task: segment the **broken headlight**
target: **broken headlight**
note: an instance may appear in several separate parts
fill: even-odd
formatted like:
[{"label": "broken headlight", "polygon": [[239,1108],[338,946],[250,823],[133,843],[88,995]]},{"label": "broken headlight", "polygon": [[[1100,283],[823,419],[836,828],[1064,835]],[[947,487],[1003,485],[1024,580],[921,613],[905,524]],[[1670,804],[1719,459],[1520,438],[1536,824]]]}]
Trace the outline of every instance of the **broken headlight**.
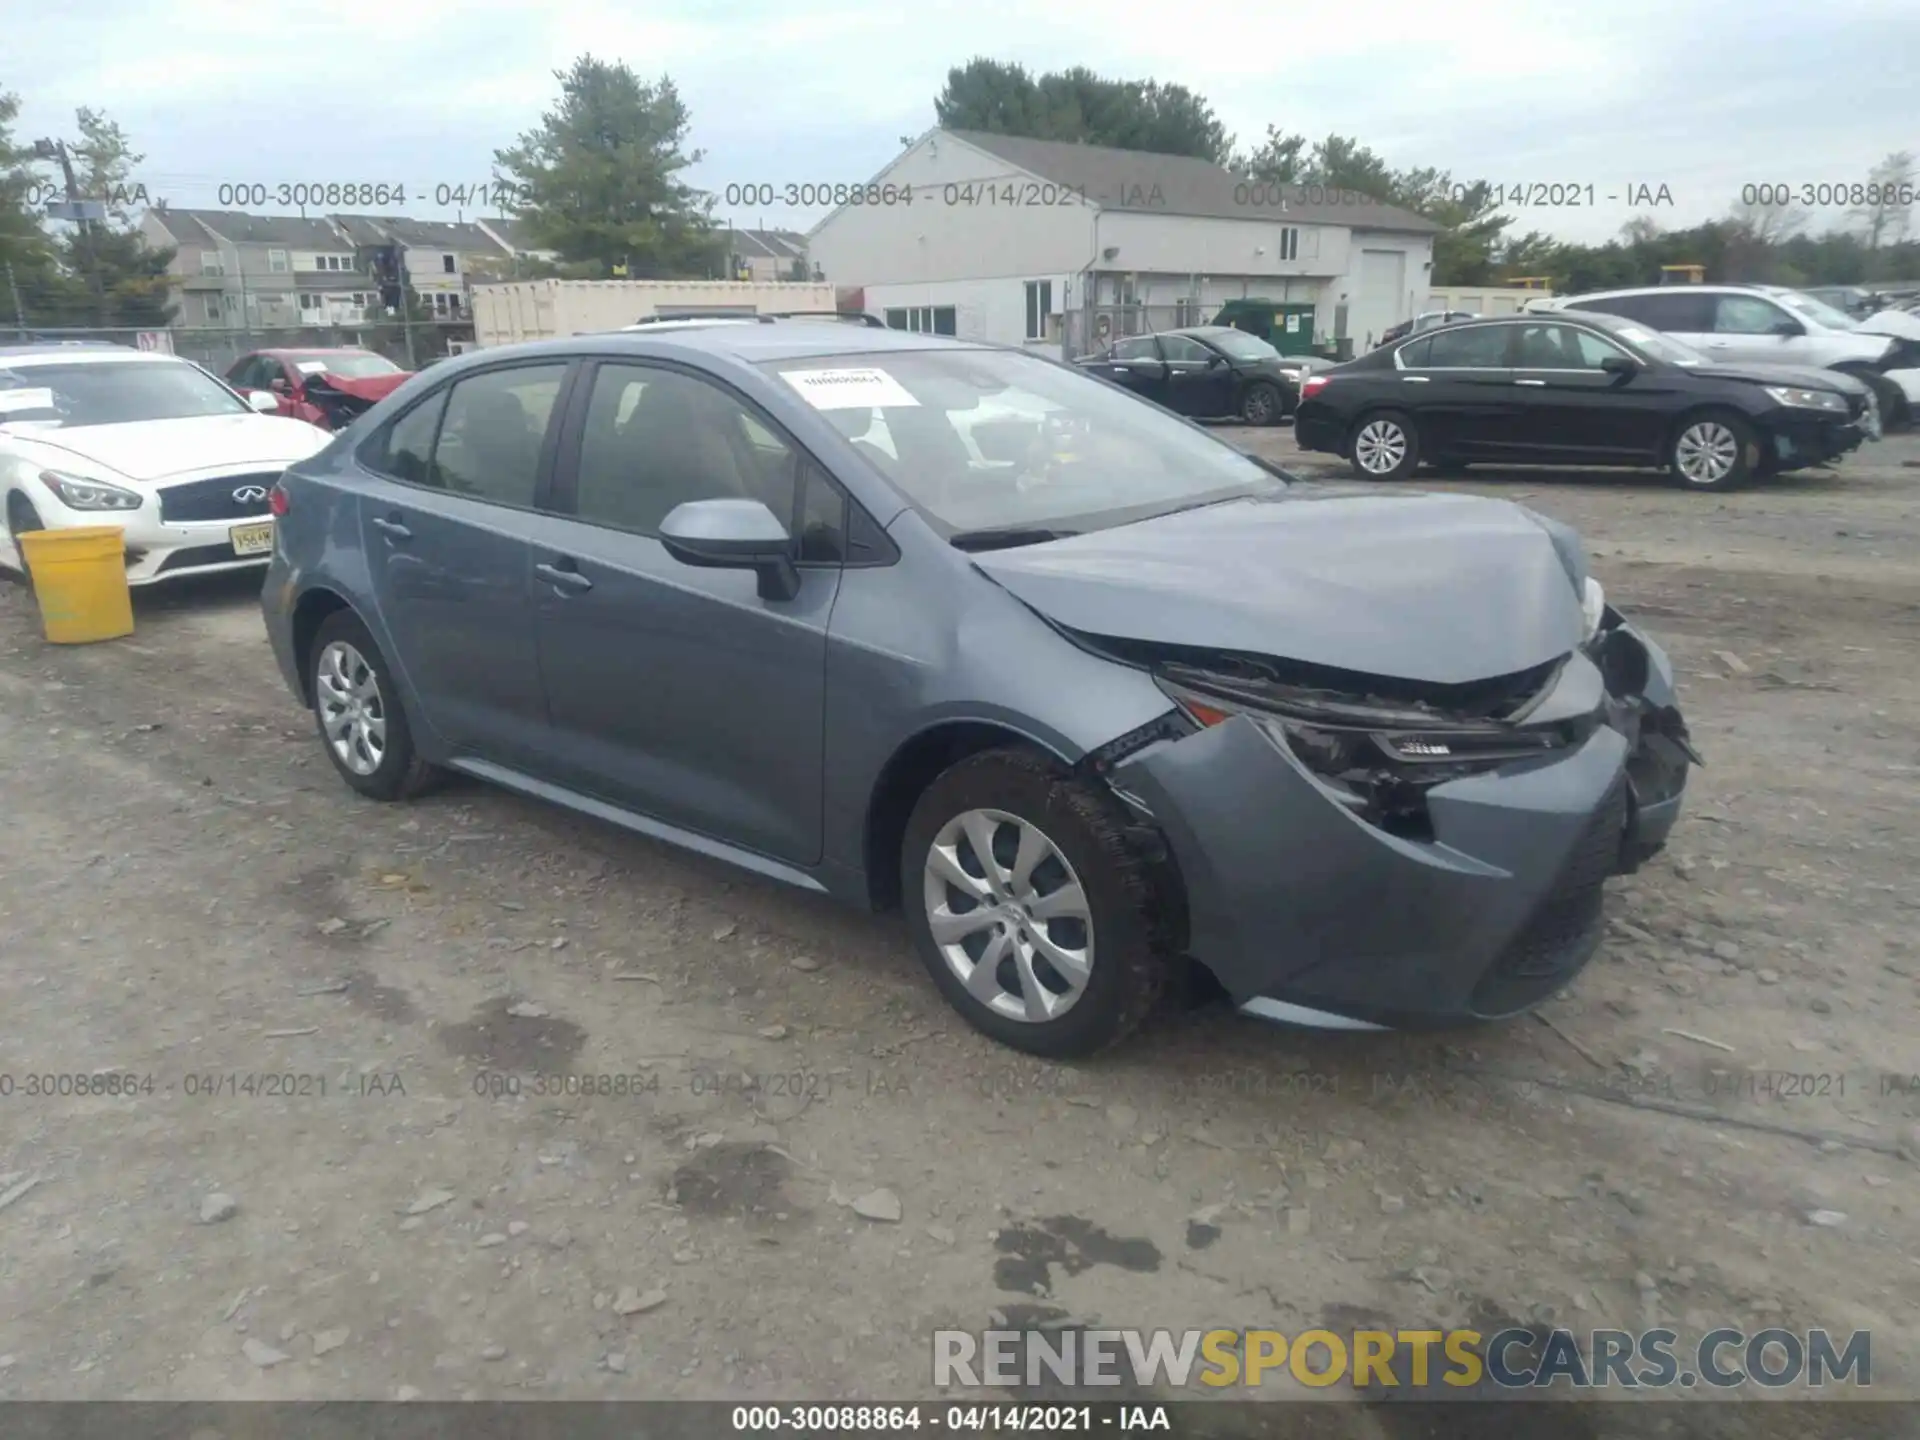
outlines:
[{"label": "broken headlight", "polygon": [[1584,580],[1581,590],[1581,596],[1584,627],[1584,643],[1592,641],[1599,632],[1606,612],[1606,602],[1603,586],[1589,574]]},{"label": "broken headlight", "polygon": [[1425,798],[1432,786],[1517,763],[1546,758],[1578,742],[1577,727],[1551,726],[1528,728],[1507,725],[1406,727],[1406,711],[1379,711],[1377,726],[1356,722],[1365,707],[1342,703],[1338,718],[1317,718],[1304,705],[1296,714],[1254,706],[1242,701],[1161,678],[1158,683],[1188,717],[1205,729],[1243,715],[1297,760],[1327,795],[1366,821],[1402,838],[1433,839]]}]

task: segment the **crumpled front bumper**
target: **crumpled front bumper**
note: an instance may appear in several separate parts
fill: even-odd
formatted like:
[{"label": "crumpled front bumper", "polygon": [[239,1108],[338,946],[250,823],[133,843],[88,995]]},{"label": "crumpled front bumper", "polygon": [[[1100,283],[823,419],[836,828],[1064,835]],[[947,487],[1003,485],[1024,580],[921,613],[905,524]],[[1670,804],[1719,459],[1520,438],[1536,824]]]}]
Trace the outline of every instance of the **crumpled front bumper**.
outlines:
[{"label": "crumpled front bumper", "polygon": [[[1300,761],[1244,714],[1180,739],[1155,743],[1113,767],[1115,791],[1146,811],[1165,841],[1184,896],[1189,954],[1209,968],[1241,1009],[1272,1018],[1342,1028],[1433,1026],[1498,1018],[1525,1010],[1566,985],[1592,957],[1602,932],[1600,888],[1606,877],[1632,869],[1663,844],[1680,811],[1690,752],[1674,701],[1671,667],[1664,653],[1630,626],[1615,623],[1620,663],[1571,656],[1560,683],[1588,701],[1605,692],[1606,721],[1582,743],[1549,763],[1510,767],[1437,785],[1426,793],[1434,839],[1417,841],[1387,834],[1339,805]],[[1623,674],[1636,686],[1634,693],[1612,693]]]}]

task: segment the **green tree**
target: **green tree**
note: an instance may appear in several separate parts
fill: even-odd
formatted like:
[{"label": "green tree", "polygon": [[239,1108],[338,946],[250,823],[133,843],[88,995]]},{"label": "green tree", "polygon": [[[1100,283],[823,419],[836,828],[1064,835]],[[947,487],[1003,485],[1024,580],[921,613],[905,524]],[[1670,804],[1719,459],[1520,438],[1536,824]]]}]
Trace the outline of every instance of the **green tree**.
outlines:
[{"label": "green tree", "polygon": [[[1869,199],[1849,214],[1859,224],[1869,251],[1879,251],[1884,244],[1898,243],[1906,238],[1911,220],[1913,202],[1911,198],[1915,183],[1915,157],[1912,151],[1899,151],[1886,156],[1868,175]],[[1909,198],[1903,202],[1900,197],[1903,193]]]},{"label": "green tree", "polygon": [[1111,80],[1080,66],[1035,77],[1019,64],[979,57],[949,70],[945,87],[935,101],[936,119],[943,128],[979,131],[1200,158],[1224,165],[1232,157],[1233,141],[1204,98],[1182,86],[1147,80]]},{"label": "green tree", "polygon": [[1270,124],[1262,143],[1245,155],[1236,157],[1231,168],[1248,179],[1268,184],[1295,184],[1302,182],[1307,159],[1305,152],[1308,143],[1305,136],[1285,133]]},{"label": "green tree", "polygon": [[0,324],[15,326],[40,323],[40,310],[50,296],[65,289],[65,277],[59,272],[54,247],[38,212],[29,204],[46,181],[29,148],[17,144],[12,131],[22,104],[18,96],[0,89]]},{"label": "green tree", "polygon": [[525,201],[518,211],[540,246],[556,251],[566,262],[590,262],[605,276],[623,265],[633,278],[709,275],[723,238],[711,222],[713,199],[680,180],[681,172],[704,157],[685,148],[690,117],[670,78],[644,83],[625,64],[603,62],[588,55],[555,76],[562,88],[558,103],[512,147],[495,151],[497,169],[515,182]]},{"label": "green tree", "polygon": [[107,220],[63,225],[57,244],[60,267],[89,298],[83,309],[68,316],[67,324],[159,329],[172,322],[174,314],[166,271],[176,252],[172,249],[155,250],[136,227],[136,214],[145,191],[133,178],[145,155],[135,152],[124,130],[102,112],[82,105],[74,113],[77,138],[64,141],[82,197],[101,201],[107,209]]}]

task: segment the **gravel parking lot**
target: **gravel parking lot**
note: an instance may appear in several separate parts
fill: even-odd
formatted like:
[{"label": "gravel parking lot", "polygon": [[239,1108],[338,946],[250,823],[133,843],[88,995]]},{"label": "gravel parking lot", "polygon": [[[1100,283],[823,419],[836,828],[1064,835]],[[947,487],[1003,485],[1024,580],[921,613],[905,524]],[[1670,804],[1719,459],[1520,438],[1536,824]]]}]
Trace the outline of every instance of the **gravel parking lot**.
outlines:
[{"label": "gravel parking lot", "polygon": [[[462,781],[410,807],[365,803],[338,782],[267,653],[252,580],[143,595],[133,639],[84,649],[45,646],[24,590],[0,586],[0,1077],[0,1398],[931,1397],[929,1331],[1005,1316],[1163,1327],[1558,1324],[1872,1330],[1876,1393],[1920,1396],[1920,1041],[1912,1019],[1920,990],[1920,438],[1906,437],[1743,494],[1687,495],[1646,476],[1474,471],[1453,487],[1515,499],[1582,527],[1611,598],[1669,646],[1705,760],[1671,848],[1639,874],[1614,882],[1607,946],[1571,992],[1517,1023],[1432,1037],[1300,1035],[1203,1007],[1171,1015],[1097,1063],[1049,1068],[975,1037],[926,982],[896,917],[868,918],[509,794]],[[1287,430],[1221,432],[1310,475],[1335,468],[1296,456]]]}]

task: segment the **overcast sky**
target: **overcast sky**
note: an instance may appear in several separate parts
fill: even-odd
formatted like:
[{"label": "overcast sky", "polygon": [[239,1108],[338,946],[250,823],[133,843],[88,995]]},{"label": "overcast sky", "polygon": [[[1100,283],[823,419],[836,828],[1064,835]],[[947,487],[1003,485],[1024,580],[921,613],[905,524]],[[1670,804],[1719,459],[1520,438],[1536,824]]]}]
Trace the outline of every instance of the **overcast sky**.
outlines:
[{"label": "overcast sky", "polygon": [[[1242,143],[1256,142],[1270,122],[1292,132],[1354,134],[1395,164],[1449,167],[1458,179],[1595,187],[1596,207],[1521,209],[1514,226],[1599,241],[1640,213],[1680,226],[1725,213],[1747,183],[1849,182],[1895,148],[1920,148],[1920,90],[1910,60],[1920,49],[1917,0],[1828,0],[1817,6],[1702,0],[1486,0],[1306,4],[1221,0],[1174,10],[1096,0],[866,0],[574,0],[536,5],[506,0],[385,0],[373,6],[280,5],[249,0],[92,0],[63,6],[6,0],[0,86],[22,96],[21,137],[71,132],[73,107],[92,104],[120,122],[147,157],[136,177],[174,205],[215,208],[221,182],[404,182],[412,194],[488,178],[493,150],[535,123],[558,91],[552,73],[586,52],[675,80],[692,114],[692,144],[708,154],[690,178],[716,193],[729,184],[867,181],[900,150],[900,137],[927,130],[948,68],[982,54],[1042,71],[1083,63],[1104,76],[1181,83],[1205,96]],[[825,211],[726,212],[724,219],[808,227]],[[1673,204],[1629,209],[1630,186],[1669,191]],[[449,213],[415,202],[416,216]]]}]

